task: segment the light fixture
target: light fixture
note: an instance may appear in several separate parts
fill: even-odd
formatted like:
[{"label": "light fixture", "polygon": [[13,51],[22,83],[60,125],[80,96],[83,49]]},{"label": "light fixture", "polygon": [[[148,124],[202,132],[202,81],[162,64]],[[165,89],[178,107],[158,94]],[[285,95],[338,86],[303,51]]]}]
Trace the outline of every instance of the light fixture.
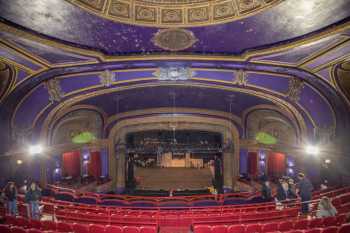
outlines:
[{"label": "light fixture", "polygon": [[21,160],[17,160],[16,164],[17,162],[17,165],[20,165],[24,162]]},{"label": "light fixture", "polygon": [[318,155],[319,153],[320,152],[318,147],[317,146],[309,145],[306,147],[306,153],[312,155]]},{"label": "light fixture", "polygon": [[331,162],[331,160],[330,159],[326,159],[325,162],[326,164],[330,164]]},{"label": "light fixture", "polygon": [[29,147],[29,152],[31,155],[35,155],[40,154],[43,152],[43,147],[40,145],[33,145]]}]

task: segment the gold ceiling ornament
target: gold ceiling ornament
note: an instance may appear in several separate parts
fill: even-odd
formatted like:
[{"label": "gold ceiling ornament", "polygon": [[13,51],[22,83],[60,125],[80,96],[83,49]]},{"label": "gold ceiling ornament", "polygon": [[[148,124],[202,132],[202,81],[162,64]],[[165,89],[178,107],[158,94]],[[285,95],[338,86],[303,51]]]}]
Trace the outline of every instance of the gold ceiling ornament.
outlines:
[{"label": "gold ceiling ornament", "polygon": [[7,96],[10,90],[14,84],[15,83],[16,75],[15,67],[2,61],[0,61],[0,101]]},{"label": "gold ceiling ornament", "polygon": [[289,86],[287,94],[287,96],[291,101],[295,102],[295,103],[299,101],[301,92],[304,87],[304,82],[302,80],[295,77],[289,80]]},{"label": "gold ceiling ornament", "polygon": [[159,27],[178,27],[201,26],[211,25],[234,21],[255,14],[274,6],[284,0],[65,0],[71,3],[99,16],[118,22],[136,25]]},{"label": "gold ceiling ornament", "polygon": [[197,41],[196,37],[194,35],[191,31],[184,29],[172,28],[168,28],[170,29],[162,29],[157,32],[152,39],[152,42],[157,46],[165,50],[174,51],[180,51],[189,48],[194,45]]}]

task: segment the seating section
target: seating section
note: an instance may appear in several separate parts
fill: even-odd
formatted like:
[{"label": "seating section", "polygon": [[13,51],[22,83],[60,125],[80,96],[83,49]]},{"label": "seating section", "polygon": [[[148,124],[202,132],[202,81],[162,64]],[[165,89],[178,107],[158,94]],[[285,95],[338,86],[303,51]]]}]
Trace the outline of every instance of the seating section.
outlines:
[{"label": "seating section", "polygon": [[54,225],[49,222],[51,221],[42,221],[40,226],[36,225],[33,227],[29,225],[25,226],[19,225],[15,225],[18,223],[12,219],[7,217],[6,220],[6,225],[0,225],[0,233],[59,233],[63,233],[67,232],[72,233],[157,233],[157,226],[144,226],[140,227],[132,226],[120,226],[108,225],[86,224],[70,223],[58,222]]},{"label": "seating section", "polygon": [[349,233],[350,231],[350,224],[345,224],[338,226],[334,226],[323,228],[315,228],[311,229],[299,230],[292,229],[285,231],[280,231],[268,230],[260,225],[261,224],[252,224],[247,226],[241,225],[237,225],[227,226],[223,225],[217,226],[199,225],[194,227],[194,233]]}]

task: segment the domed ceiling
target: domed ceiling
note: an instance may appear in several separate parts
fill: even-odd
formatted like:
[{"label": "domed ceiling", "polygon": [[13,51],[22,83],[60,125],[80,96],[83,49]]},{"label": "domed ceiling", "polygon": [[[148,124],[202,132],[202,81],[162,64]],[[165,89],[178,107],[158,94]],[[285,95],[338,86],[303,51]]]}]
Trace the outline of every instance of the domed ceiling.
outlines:
[{"label": "domed ceiling", "polygon": [[72,109],[86,108],[95,110],[102,114],[107,122],[113,122],[116,116],[143,110],[168,115],[174,105],[183,114],[212,112],[232,115],[240,132],[240,137],[244,138],[244,123],[247,112],[257,109],[272,109],[280,112],[310,141],[316,140],[326,131],[332,139],[343,138],[350,130],[350,106],[348,78],[348,63],[350,55],[350,0],[344,0],[217,0],[213,1],[185,0],[35,0],[0,0],[0,72],[6,72],[6,78],[1,78],[0,97],[0,141],[0,153],[9,150],[19,136],[37,141],[50,126],[50,121]]}]

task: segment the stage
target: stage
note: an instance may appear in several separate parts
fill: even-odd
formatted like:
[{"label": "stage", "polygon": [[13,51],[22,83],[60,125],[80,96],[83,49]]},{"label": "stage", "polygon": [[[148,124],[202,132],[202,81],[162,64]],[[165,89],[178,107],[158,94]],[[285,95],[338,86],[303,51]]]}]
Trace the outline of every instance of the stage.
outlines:
[{"label": "stage", "polygon": [[182,190],[186,189],[189,190],[196,190],[205,189],[212,185],[212,175],[209,168],[189,168],[177,167],[161,168],[157,167],[149,168],[145,168],[137,167],[135,170],[135,176],[137,183],[137,189],[152,190],[169,190],[171,189],[176,190],[178,189]]}]

